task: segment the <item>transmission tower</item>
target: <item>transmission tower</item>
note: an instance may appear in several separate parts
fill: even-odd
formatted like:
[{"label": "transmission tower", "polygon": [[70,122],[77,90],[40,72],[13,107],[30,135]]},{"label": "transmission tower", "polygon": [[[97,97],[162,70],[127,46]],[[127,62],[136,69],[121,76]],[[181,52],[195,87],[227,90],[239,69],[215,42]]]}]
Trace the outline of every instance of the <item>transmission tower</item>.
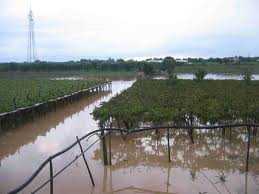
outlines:
[{"label": "transmission tower", "polygon": [[34,26],[34,22],[33,13],[31,9],[30,9],[28,17],[29,22],[28,25],[28,40],[27,57],[27,62],[30,63],[34,62],[36,59],[36,52],[35,37]]}]

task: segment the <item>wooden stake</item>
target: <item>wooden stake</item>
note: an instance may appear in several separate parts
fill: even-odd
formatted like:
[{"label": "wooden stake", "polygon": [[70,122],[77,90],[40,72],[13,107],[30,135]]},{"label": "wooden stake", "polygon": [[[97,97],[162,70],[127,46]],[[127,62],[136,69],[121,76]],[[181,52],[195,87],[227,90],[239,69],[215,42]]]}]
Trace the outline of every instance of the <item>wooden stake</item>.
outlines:
[{"label": "wooden stake", "polygon": [[188,133],[190,137],[192,144],[194,144],[193,132],[193,128],[189,129],[188,128]]},{"label": "wooden stake", "polygon": [[169,127],[167,130],[167,140],[168,154],[168,162],[171,162],[170,155],[170,138],[169,134],[170,136],[169,131]]},{"label": "wooden stake", "polygon": [[250,141],[251,131],[251,127],[249,126],[247,127],[248,133],[248,137],[247,148],[246,163],[246,172],[248,172],[249,166],[249,161],[250,147]]},{"label": "wooden stake", "polygon": [[109,165],[112,165],[112,159],[111,146],[111,132],[109,132]]},{"label": "wooden stake", "polygon": [[107,152],[107,148],[106,144],[104,130],[102,126],[101,137],[102,135],[101,139],[102,137],[102,143],[103,157],[105,167],[107,164],[108,166]]}]

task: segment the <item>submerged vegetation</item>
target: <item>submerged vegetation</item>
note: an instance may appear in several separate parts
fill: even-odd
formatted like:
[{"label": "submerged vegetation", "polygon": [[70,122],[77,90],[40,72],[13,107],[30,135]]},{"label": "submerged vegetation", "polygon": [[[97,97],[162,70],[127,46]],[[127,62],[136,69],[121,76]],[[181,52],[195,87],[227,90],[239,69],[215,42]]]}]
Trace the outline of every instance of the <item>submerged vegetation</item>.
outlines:
[{"label": "submerged vegetation", "polygon": [[94,117],[104,124],[111,119],[120,127],[130,128],[145,122],[152,122],[154,125],[164,123],[170,123],[183,125],[206,124],[221,124],[247,122],[258,122],[259,118],[259,81],[254,81],[247,85],[245,81],[227,80],[208,80],[200,82],[189,80],[178,80],[172,83],[170,80],[138,80],[131,88],[123,92],[98,108],[94,112]]},{"label": "submerged vegetation", "polygon": [[0,79],[0,113],[5,112],[11,111],[21,107],[29,106],[38,103],[45,102],[48,100],[67,95],[80,90],[88,88],[95,85],[99,83],[99,81],[74,80],[28,80],[24,79],[20,80],[4,79]]}]

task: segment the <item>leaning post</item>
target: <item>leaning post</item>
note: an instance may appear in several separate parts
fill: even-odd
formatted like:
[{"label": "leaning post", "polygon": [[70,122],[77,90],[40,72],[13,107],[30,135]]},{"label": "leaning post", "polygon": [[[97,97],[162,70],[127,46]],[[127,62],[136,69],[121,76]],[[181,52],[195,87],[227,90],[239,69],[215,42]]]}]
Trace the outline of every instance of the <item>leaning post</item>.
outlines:
[{"label": "leaning post", "polygon": [[80,150],[84,160],[86,166],[89,174],[90,176],[91,182],[94,187],[95,185],[94,181],[92,175],[92,174],[90,170],[89,166],[86,160],[82,146],[78,137],[77,135],[76,137],[78,145],[79,143]]}]

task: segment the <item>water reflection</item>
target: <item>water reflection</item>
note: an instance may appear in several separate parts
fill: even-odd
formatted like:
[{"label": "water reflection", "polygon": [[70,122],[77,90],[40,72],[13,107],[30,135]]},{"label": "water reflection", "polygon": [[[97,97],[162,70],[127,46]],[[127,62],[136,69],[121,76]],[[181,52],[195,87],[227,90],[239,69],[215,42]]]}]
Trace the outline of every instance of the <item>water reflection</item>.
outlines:
[{"label": "water reflection", "polygon": [[[98,123],[94,121],[91,114],[95,107],[100,105],[102,102],[107,101],[113,96],[132,85],[134,81],[114,81],[112,84],[112,93],[106,93],[106,94],[84,99],[78,102],[63,107],[55,112],[49,113],[17,129],[11,130],[6,133],[1,134],[0,139],[0,193],[5,193],[21,184],[38,168],[40,164],[52,154],[57,152],[63,149],[75,141],[76,136],[82,136],[89,132],[98,128]],[[60,157],[55,163],[55,168],[60,168],[64,166],[63,164],[69,160],[62,160],[65,159],[74,157],[78,151],[77,149],[72,151],[68,156]],[[48,177],[48,168],[41,176],[45,179]]]},{"label": "water reflection", "polygon": [[[170,137],[171,155],[172,162],[168,164],[167,141],[164,133],[148,133],[136,134],[129,136],[124,140],[119,136],[113,135],[111,139],[112,166],[104,167],[102,163],[100,144],[96,144],[86,155],[96,186],[92,187],[83,159],[81,158],[54,180],[54,192],[59,194],[84,193],[98,194],[105,193],[123,194],[140,193],[179,193],[183,194],[228,193],[241,194],[245,193],[254,194],[259,193],[259,162],[258,137],[251,140],[249,174],[244,173],[245,165],[246,143],[247,139],[245,130],[241,129],[236,130],[232,129],[231,137],[228,129],[223,139],[221,131],[197,130],[194,139],[195,143],[191,144],[188,133],[180,130],[172,132]],[[90,99],[86,99],[63,108],[54,113],[50,113],[16,130],[11,131],[0,137],[0,155],[1,159],[0,174],[0,193],[5,193],[25,181],[40,164],[44,160],[51,154],[61,150],[75,140],[75,136],[82,136],[88,132],[97,128],[97,123],[93,119],[91,113],[95,107],[108,100],[119,92],[131,86],[132,81],[115,81],[113,85],[113,93]],[[73,150],[53,161],[54,173],[59,170],[79,153],[79,148],[75,146]],[[48,166],[23,193],[29,193],[50,176]],[[98,138],[94,136],[92,140],[82,142],[84,148]],[[49,193],[49,186],[47,186],[38,193]]]},{"label": "water reflection", "polygon": [[[95,96],[85,98],[81,100],[72,104],[68,104],[65,106],[47,114],[35,120],[13,130],[10,130],[5,133],[2,133],[0,137],[0,142],[1,146],[0,153],[0,160],[2,160],[6,157],[13,154],[20,148],[24,145],[35,142],[36,138],[40,136],[44,136],[46,132],[46,129],[51,129],[56,127],[60,123],[64,123],[65,119],[73,117],[72,115],[83,109],[102,97],[108,95],[108,91],[106,93]],[[57,147],[57,143],[52,143],[39,145],[40,149],[44,152],[49,152],[46,150],[58,150],[56,149],[50,148],[54,146]]]},{"label": "water reflection", "polygon": [[[167,141],[165,133],[155,134],[156,133],[138,134],[132,135],[125,140],[119,137],[112,136],[112,163],[111,172],[116,179],[114,182],[115,187],[105,191],[106,192],[116,193],[117,188],[125,188],[124,192],[134,193],[142,189],[144,193],[240,193],[259,193],[259,152],[255,137],[251,147],[250,169],[248,174],[245,173],[245,159],[246,141],[243,137],[242,129],[232,130],[231,139],[229,132],[224,139],[222,132],[217,130],[207,132],[197,131],[195,138],[195,144],[191,144],[188,134],[179,130],[172,133],[170,140],[172,162],[168,164]],[[101,150],[97,149],[94,153],[93,160],[101,160]]]}]

